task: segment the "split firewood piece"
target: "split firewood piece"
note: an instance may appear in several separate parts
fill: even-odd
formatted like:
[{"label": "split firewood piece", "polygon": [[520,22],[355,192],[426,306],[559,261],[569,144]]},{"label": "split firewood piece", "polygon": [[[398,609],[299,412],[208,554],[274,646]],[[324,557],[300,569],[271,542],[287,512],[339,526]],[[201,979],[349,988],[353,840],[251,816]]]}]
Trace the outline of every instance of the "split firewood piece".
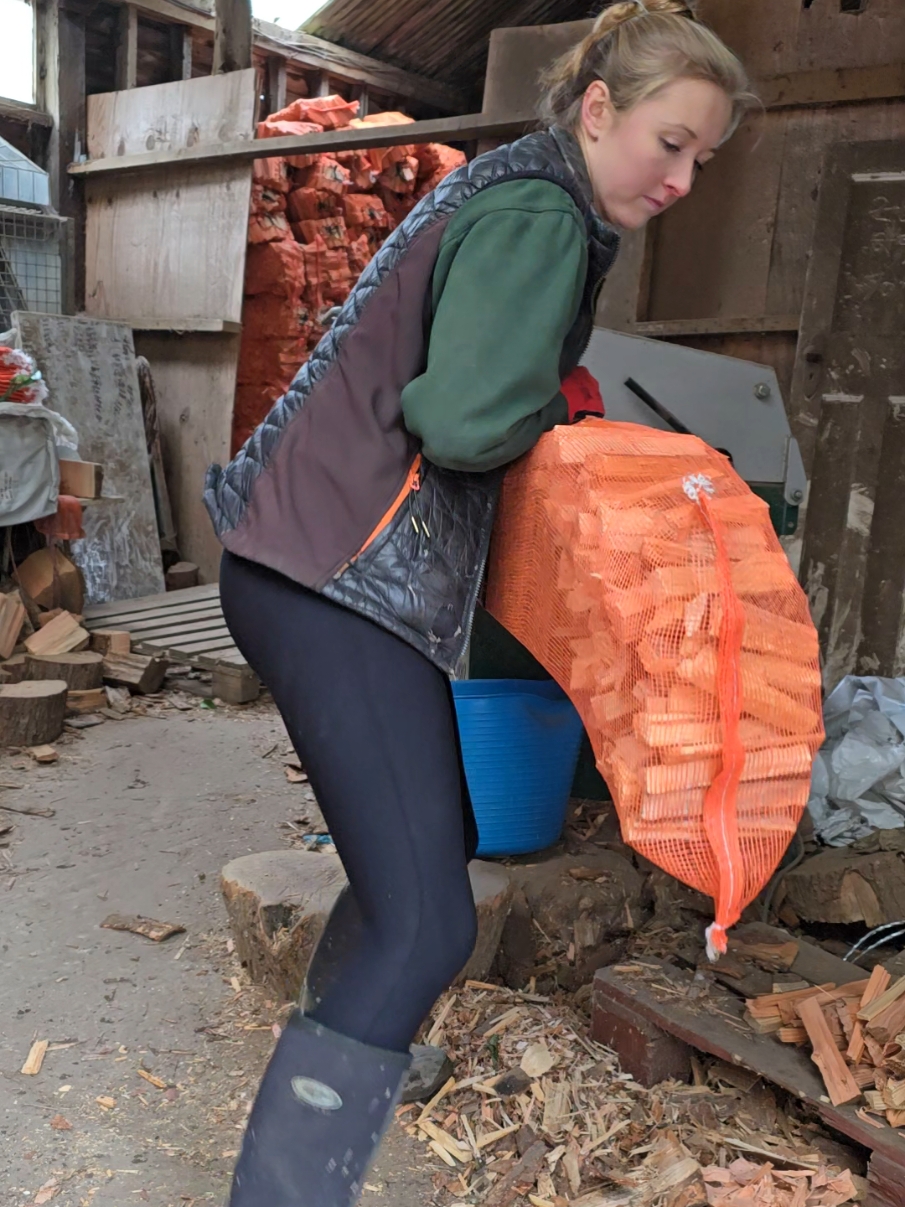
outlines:
[{"label": "split firewood piece", "polygon": [[59,462],[60,474],[59,494],[69,495],[81,499],[93,500],[101,497],[103,478],[103,466],[96,463],[65,459],[61,458]]},{"label": "split firewood piece", "polygon": [[105,657],[103,667],[105,680],[114,684],[123,685],[140,694],[149,694],[159,690],[163,684],[168,663],[164,658],[136,654],[122,655],[109,654]]},{"label": "split firewood piece", "polygon": [[741,939],[730,938],[729,951],[742,958],[747,959],[768,971],[786,971],[792,967],[799,953],[799,945],[795,940],[783,943],[747,942]]},{"label": "split firewood piece", "polygon": [[9,658],[17,644],[26,619],[26,610],[18,595],[0,595],[0,659]]},{"label": "split firewood piece", "polygon": [[61,735],[64,726],[67,686],[63,680],[40,680],[6,684],[0,687],[0,745],[30,747],[53,742]]},{"label": "split firewood piece", "polygon": [[58,761],[59,755],[57,751],[52,745],[39,745],[28,748],[27,753],[39,764],[51,764]]},{"label": "split firewood piece", "polygon": [[87,690],[69,691],[67,698],[67,713],[77,715],[83,715],[97,712],[107,707],[108,702],[106,693],[103,687],[98,687]]},{"label": "split firewood piece", "polygon": [[820,1070],[832,1103],[836,1106],[861,1098],[861,1092],[834,1041],[819,1001],[814,998],[807,998],[800,1002],[798,1011],[813,1048],[812,1058]]},{"label": "split firewood piece", "polygon": [[178,924],[170,924],[139,916],[124,916],[116,914],[111,914],[99,925],[103,928],[128,931],[149,938],[156,942],[161,942],[176,934],[185,932],[185,927]]},{"label": "split firewood piece", "polygon": [[98,653],[87,651],[52,654],[37,655],[29,653],[26,657],[27,677],[31,679],[63,679],[72,691],[85,691],[102,687],[103,678],[103,657]]},{"label": "split firewood piece", "polygon": [[[881,965],[876,965],[873,970],[860,1000],[859,1010],[863,1009],[870,1005],[883,995],[889,987],[891,979],[889,972]],[[846,1055],[850,1062],[856,1065],[860,1063],[864,1051],[865,1043],[863,1022],[856,1016]]]},{"label": "split firewood piece", "polygon": [[25,1075],[37,1075],[40,1071],[49,1046],[49,1041],[45,1040],[38,1040],[33,1043],[30,1050],[27,1058],[20,1072]]},{"label": "split firewood piece", "polygon": [[60,654],[86,649],[90,639],[88,632],[82,628],[75,616],[65,610],[25,640],[25,645],[29,654],[40,655]]},{"label": "split firewood piece", "polygon": [[863,1022],[868,1023],[894,1003],[905,993],[905,976],[897,980],[879,996],[873,998],[859,1009],[858,1018]]},{"label": "split firewood piece", "polygon": [[548,1152],[546,1144],[542,1141],[536,1141],[527,1151],[517,1164],[494,1185],[490,1193],[484,1201],[484,1207],[510,1207],[518,1198],[532,1189],[543,1166]]}]

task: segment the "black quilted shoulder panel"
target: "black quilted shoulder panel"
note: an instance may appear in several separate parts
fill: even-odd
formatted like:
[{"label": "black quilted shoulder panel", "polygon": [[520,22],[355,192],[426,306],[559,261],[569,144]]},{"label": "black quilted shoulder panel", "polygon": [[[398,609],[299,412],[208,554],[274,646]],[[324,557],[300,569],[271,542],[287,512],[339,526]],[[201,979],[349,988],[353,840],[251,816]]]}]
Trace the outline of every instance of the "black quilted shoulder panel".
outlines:
[{"label": "black quilted shoulder panel", "polygon": [[286,394],[277,403],[227,467],[211,466],[205,480],[204,499],[218,535],[238,526],[246,509],[255,481],[273,455],[285,429],[304,404],[316,385],[325,377],[353,326],[416,240],[437,221],[448,216],[479,191],[491,185],[514,178],[530,176],[552,179],[572,194],[585,216],[591,238],[608,244],[617,236],[596,217],[590,205],[589,189],[577,145],[564,131],[538,132],[479,157],[448,175],[432,193],[422,199],[377,251],[349,295],[330,331],[326,333],[299,371]]}]

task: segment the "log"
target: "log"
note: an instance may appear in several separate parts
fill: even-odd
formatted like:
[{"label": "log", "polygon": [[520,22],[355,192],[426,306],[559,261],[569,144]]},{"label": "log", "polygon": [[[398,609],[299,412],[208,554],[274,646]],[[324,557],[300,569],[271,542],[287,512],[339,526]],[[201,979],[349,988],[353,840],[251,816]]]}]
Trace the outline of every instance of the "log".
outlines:
[{"label": "log", "polygon": [[163,684],[168,663],[166,659],[157,656],[108,654],[103,661],[103,676],[105,681],[117,685],[125,686],[140,694],[147,694],[157,692]]},{"label": "log", "polygon": [[68,714],[81,715],[96,712],[107,707],[108,703],[106,693],[103,687],[84,690],[69,690],[66,706]]},{"label": "log", "polygon": [[99,464],[74,460],[60,459],[59,463],[60,471],[59,493],[82,499],[96,499],[101,497],[103,481],[103,466]]},{"label": "log", "polygon": [[26,618],[26,609],[17,595],[0,595],[0,660],[11,656],[19,640]]},{"label": "log", "polygon": [[[272,996],[281,1001],[298,999],[306,968],[332,909],[347,880],[338,856],[300,851],[276,851],[241,857],[228,864],[221,873],[221,887],[237,954],[254,982],[263,985]],[[473,956],[460,977],[479,980],[487,975],[498,947],[512,892],[506,872],[496,866],[474,860],[469,869],[478,915],[478,937]]]},{"label": "log", "polygon": [[198,585],[199,570],[197,564],[183,561],[172,565],[165,575],[165,583],[167,591],[173,591],[193,587]]},{"label": "log", "polygon": [[8,677],[8,682],[17,683],[25,679],[26,675],[26,655],[23,653],[13,655],[13,656],[2,663],[2,669]]},{"label": "log", "polygon": [[98,629],[92,631],[90,635],[90,649],[103,655],[127,655],[131,653],[131,634],[125,630]]},{"label": "log", "polygon": [[15,746],[30,747],[50,743],[57,739],[63,731],[67,690],[67,683],[62,680],[38,680],[0,686],[0,746]]},{"label": "log", "polygon": [[25,645],[28,653],[35,655],[46,655],[61,654],[81,650],[87,647],[89,640],[89,633],[82,628],[75,617],[71,613],[64,611],[43,627],[26,639]]},{"label": "log", "polygon": [[51,655],[26,655],[26,677],[33,680],[48,679],[62,679],[67,683],[71,691],[85,691],[96,688],[101,688],[103,683],[103,655],[88,651],[81,651]]}]

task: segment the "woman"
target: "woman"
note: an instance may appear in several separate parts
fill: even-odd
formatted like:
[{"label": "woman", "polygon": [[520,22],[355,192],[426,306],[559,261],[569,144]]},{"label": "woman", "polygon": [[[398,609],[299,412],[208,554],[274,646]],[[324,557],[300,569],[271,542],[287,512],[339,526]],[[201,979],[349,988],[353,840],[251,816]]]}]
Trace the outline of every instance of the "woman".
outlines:
[{"label": "woman", "polygon": [[357,1199],[364,1171],[391,1115],[409,1063],[409,1045],[434,1001],[467,962],[477,923],[466,865],[476,849],[476,831],[465,787],[448,678],[467,644],[487,550],[501,471],[549,429],[589,409],[585,379],[574,373],[590,336],[598,293],[619,245],[616,228],[634,230],[690,192],[696,174],[734,128],[749,102],[743,68],[680,0],[634,0],[606,8],[589,36],[550,72],[544,111],[547,129],[480,157],[447,178],[394,232],[364,273],[337,320],[281,400],[229,467],[209,473],[206,501],[225,548],[221,577],[223,609],[238,646],[272,693],[304,765],[349,878],[309,970],[306,994],[278,1043],[252,1112],[232,1190],[231,1207],[346,1207]]}]

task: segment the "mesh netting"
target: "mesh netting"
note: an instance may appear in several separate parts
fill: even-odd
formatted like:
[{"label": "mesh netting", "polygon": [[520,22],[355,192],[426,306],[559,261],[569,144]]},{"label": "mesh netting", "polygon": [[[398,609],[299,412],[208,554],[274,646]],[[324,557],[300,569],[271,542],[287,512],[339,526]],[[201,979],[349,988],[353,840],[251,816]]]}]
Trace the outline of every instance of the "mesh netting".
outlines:
[{"label": "mesh netting", "polygon": [[768,508],[735,473],[727,459],[695,437],[596,419],[551,431],[506,475],[491,555],[487,604],[492,614],[527,647],[571,697],[587,729],[600,770],[612,791],[625,841],[664,870],[715,899],[716,922],[709,932],[711,952],[725,950],[725,931],[769,881],[794,833],[808,798],[812,761],[823,739],[817,636],[804,597],[770,523]]}]

